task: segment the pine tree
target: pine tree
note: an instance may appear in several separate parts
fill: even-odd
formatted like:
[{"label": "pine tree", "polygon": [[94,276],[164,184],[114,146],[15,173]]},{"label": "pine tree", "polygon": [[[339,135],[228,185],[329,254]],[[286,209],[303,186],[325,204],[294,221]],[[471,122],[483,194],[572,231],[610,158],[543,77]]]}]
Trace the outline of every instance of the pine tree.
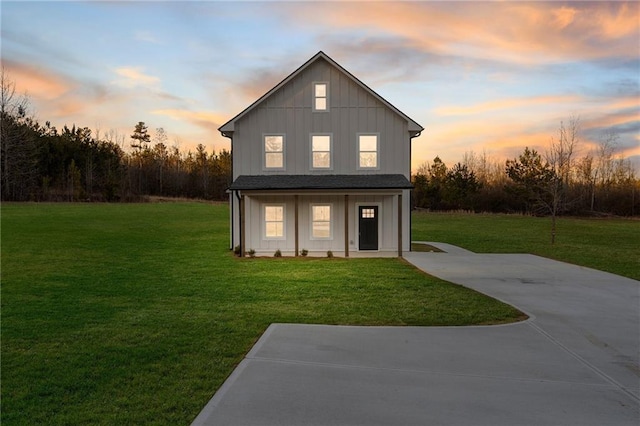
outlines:
[{"label": "pine tree", "polygon": [[132,140],[131,147],[136,149],[143,150],[147,148],[150,141],[150,136],[148,133],[148,128],[143,121],[137,123],[135,127],[134,132],[130,137]]}]

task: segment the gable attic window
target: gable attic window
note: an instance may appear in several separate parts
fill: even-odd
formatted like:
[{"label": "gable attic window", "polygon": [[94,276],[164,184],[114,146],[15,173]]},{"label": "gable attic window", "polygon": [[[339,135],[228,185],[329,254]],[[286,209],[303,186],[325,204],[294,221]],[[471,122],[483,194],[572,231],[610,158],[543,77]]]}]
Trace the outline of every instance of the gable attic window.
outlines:
[{"label": "gable attic window", "polygon": [[378,168],[378,134],[360,134],[358,137],[358,169],[374,169]]},{"label": "gable attic window", "polygon": [[328,83],[325,82],[313,83],[313,111],[328,111]]},{"label": "gable attic window", "polygon": [[331,147],[332,143],[331,139],[331,135],[311,135],[311,163],[312,169],[331,169]]},{"label": "gable attic window", "polygon": [[264,135],[264,165],[265,169],[284,169],[284,146],[285,142],[284,135]]}]

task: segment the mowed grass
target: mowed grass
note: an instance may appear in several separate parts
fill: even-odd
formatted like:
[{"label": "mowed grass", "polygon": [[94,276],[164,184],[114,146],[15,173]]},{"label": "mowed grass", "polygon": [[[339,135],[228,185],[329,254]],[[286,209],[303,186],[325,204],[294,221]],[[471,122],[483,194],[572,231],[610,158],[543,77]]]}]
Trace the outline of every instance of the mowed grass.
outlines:
[{"label": "mowed grass", "polygon": [[228,207],[201,203],[108,205],[104,204],[4,204],[2,208],[1,330],[2,340],[2,425],[121,424],[189,424],[271,322],[378,325],[462,325],[510,322],[522,318],[520,311],[478,293],[430,277],[398,259],[341,259],[275,258],[238,259],[228,249]]},{"label": "mowed grass", "polygon": [[603,219],[559,218],[557,225],[556,243],[551,246],[551,218],[515,215],[448,213],[436,213],[414,212],[412,218],[412,239],[418,241],[433,241],[450,243],[478,253],[529,253],[610,272],[635,279],[640,281],[640,219]]}]

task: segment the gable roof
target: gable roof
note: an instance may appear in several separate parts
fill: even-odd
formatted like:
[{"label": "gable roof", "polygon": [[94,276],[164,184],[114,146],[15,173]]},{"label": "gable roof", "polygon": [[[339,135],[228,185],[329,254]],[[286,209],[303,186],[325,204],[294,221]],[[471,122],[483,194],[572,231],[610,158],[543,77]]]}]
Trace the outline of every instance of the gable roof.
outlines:
[{"label": "gable roof", "polygon": [[228,189],[231,190],[314,190],[337,189],[359,190],[366,189],[412,189],[413,186],[404,175],[398,174],[370,174],[368,175],[242,175],[237,178]]},{"label": "gable roof", "polygon": [[423,127],[402,112],[345,69],[323,52],[319,52],[270,90],[218,129],[224,137],[229,137],[226,132],[234,132],[234,123],[260,104],[274,93],[293,79],[312,64],[321,59],[326,61],[339,70],[348,77],[355,83],[405,120],[408,122],[408,129],[412,137],[418,136],[424,129]]}]

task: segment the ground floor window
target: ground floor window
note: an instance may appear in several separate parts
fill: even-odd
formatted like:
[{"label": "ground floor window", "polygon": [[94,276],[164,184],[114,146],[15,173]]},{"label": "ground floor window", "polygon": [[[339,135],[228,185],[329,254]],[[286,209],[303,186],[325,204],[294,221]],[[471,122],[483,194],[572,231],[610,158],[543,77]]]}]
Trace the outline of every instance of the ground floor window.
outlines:
[{"label": "ground floor window", "polygon": [[265,238],[284,238],[284,205],[264,205],[264,220]]},{"label": "ground floor window", "polygon": [[311,206],[311,215],[312,219],[311,224],[311,236],[315,239],[329,239],[332,237],[331,220],[331,214],[332,206],[328,204],[315,204]]}]

